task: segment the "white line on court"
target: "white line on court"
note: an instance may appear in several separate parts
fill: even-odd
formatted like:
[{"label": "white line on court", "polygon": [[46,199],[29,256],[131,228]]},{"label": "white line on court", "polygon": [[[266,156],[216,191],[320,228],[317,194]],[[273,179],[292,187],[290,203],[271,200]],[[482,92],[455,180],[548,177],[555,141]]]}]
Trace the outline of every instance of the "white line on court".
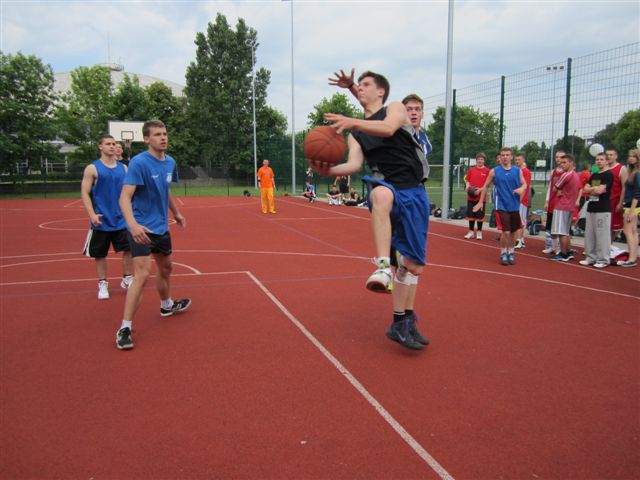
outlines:
[{"label": "white line on court", "polygon": [[338,370],[381,416],[400,436],[436,473],[441,479],[453,480],[453,478],[406,430],[353,375],[336,357],[332,355],[316,337],[307,330],[304,326],[250,271],[245,272],[267,296],[283,313],[331,363]]},{"label": "white line on court", "polygon": [[63,208],[66,208],[71,206],[77,203],[82,201],[80,198],[69,203],[64,205]]},{"label": "white line on court", "polygon": [[[80,217],[82,218],[77,218],[57,220],[50,221],[39,224],[38,228],[49,230],[67,231],[71,230],[76,231],[86,231],[89,229],[88,224],[88,217]],[[50,227],[47,225],[51,224],[67,222],[74,221],[78,221],[83,220],[87,221],[87,228],[70,228]]]},{"label": "white line on court", "polygon": [[[4,268],[39,264],[54,263],[74,261],[81,261],[86,262],[87,260],[85,256],[80,258],[73,258],[49,260],[40,260],[28,262],[23,262],[11,264],[0,265],[0,269]],[[200,276],[202,272],[191,266],[183,263],[172,261],[173,265],[177,265],[185,268]],[[51,280],[53,281],[31,282],[0,283],[0,285],[8,285],[21,284],[38,283],[61,282],[66,280]],[[107,257],[107,260],[116,261],[121,260],[117,257]]]}]

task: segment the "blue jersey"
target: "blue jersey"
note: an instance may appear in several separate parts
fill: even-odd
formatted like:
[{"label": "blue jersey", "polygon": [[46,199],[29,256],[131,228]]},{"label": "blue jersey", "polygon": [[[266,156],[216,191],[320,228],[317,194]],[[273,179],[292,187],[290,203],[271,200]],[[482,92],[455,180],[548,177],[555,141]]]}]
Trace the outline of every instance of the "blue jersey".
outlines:
[{"label": "blue jersey", "polygon": [[494,168],[495,202],[495,209],[510,212],[518,212],[520,207],[520,196],[512,191],[521,186],[520,181],[520,168],[513,166],[507,170],[500,165]]},{"label": "blue jersey", "polygon": [[177,182],[178,178],[175,160],[167,154],[164,160],[158,160],[146,150],[132,158],[124,181],[125,185],[135,185],[136,189],[132,199],[133,213],[137,223],[146,227],[156,234],[161,235],[168,231],[169,190],[171,182]]},{"label": "blue jersey", "polygon": [[92,229],[108,231],[114,231],[121,230],[126,228],[126,223],[119,206],[119,199],[126,172],[124,165],[117,161],[114,167],[108,167],[99,159],[91,163],[96,167],[97,177],[95,182],[91,189],[91,196],[93,208],[96,214],[101,214],[100,220],[103,224],[98,226],[90,225]]},{"label": "blue jersey", "polygon": [[419,132],[416,136],[418,141],[422,147],[425,154],[425,155],[429,155],[432,151],[432,146],[426,134],[423,130],[419,130]]}]

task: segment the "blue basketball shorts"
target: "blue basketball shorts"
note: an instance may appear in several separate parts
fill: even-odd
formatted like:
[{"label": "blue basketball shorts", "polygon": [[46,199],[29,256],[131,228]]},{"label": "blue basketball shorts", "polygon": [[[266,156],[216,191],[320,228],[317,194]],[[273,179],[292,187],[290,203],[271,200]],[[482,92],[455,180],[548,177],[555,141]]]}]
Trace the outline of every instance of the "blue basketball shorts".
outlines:
[{"label": "blue basketball shorts", "polygon": [[[363,179],[367,188],[367,199],[374,187],[384,186],[390,189],[395,197],[391,213],[392,231],[391,247],[413,262],[419,265],[426,265],[427,236],[429,227],[430,203],[426,192],[422,184],[416,187],[404,189],[397,189],[385,181],[374,179],[366,175]],[[373,207],[368,200],[369,208]]]}]

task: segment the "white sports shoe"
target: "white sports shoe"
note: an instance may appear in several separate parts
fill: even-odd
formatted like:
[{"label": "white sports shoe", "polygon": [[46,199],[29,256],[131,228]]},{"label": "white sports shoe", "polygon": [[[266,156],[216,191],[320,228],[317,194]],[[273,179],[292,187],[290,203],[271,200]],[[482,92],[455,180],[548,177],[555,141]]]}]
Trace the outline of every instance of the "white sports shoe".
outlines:
[{"label": "white sports shoe", "polygon": [[465,234],[463,238],[468,239],[470,239],[474,237],[474,232],[470,231],[466,234]]},{"label": "white sports shoe", "polygon": [[609,263],[603,262],[596,262],[594,265],[594,267],[600,269],[607,268],[609,265]]},{"label": "white sports shoe", "polygon": [[379,268],[372,273],[368,279],[366,283],[366,288],[376,293],[392,293],[393,287],[391,267],[387,267],[385,268]]},{"label": "white sports shoe", "polygon": [[104,280],[100,280],[98,283],[98,299],[100,300],[107,299],[111,298],[108,290],[108,281]]},{"label": "white sports shoe", "polygon": [[579,260],[579,264],[585,266],[590,266],[595,265],[595,262],[589,259]]},{"label": "white sports shoe", "polygon": [[483,238],[482,233],[481,231],[477,231],[476,234],[476,239],[478,240],[482,240]]},{"label": "white sports shoe", "polygon": [[121,281],[120,285],[122,289],[128,289],[131,285],[133,281],[134,277],[131,275],[125,275],[127,276],[123,276]]}]

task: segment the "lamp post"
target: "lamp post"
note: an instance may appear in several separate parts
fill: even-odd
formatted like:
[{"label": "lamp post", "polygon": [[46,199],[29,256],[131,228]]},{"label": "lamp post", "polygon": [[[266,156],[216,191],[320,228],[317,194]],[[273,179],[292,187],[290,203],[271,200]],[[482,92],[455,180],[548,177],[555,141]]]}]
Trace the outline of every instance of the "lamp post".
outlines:
[{"label": "lamp post", "polygon": [[257,151],[256,128],[256,119],[255,96],[255,46],[251,43],[252,59],[252,98],[253,120],[253,145],[254,167],[254,189],[258,189],[257,180]]},{"label": "lamp post", "polygon": [[292,104],[291,117],[292,129],[291,127],[292,143],[292,183],[292,193],[295,194],[295,122],[294,77],[294,41],[293,18],[293,0],[290,0],[290,18],[291,26],[290,30],[291,36],[291,104]]},{"label": "lamp post", "polygon": [[555,142],[554,138],[555,116],[556,96],[555,98],[556,90],[556,73],[564,70],[564,65],[555,66],[547,66],[545,71],[553,73],[552,106],[552,116],[551,133],[550,156],[550,166],[553,170],[554,166],[554,150]]}]

